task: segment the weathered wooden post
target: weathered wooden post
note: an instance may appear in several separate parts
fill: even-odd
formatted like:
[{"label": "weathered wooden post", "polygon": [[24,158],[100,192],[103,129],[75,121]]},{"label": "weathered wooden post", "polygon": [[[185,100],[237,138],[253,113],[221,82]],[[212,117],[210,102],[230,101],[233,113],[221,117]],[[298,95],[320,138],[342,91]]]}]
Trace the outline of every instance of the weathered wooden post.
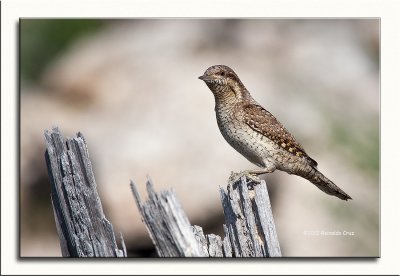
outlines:
[{"label": "weathered wooden post", "polygon": [[[224,238],[214,234],[205,234],[200,226],[191,226],[189,221],[178,200],[173,190],[163,191],[157,194],[150,179],[146,182],[149,199],[142,203],[136,185],[131,181],[131,188],[138,208],[152,240],[160,257],[280,257],[281,253],[276,231],[267,189],[265,181],[255,183],[250,179],[243,176],[238,180],[228,184],[227,190],[220,187],[220,194],[225,217],[224,232]],[[122,249],[118,249],[112,224],[105,218],[98,193],[86,143],[82,134],[78,133],[76,138],[69,138],[65,141],[57,127],[50,131],[45,131],[45,137],[47,149],[45,155],[48,171],[52,185],[51,198],[63,256],[80,257],[127,257],[126,250],[121,234]]]},{"label": "weathered wooden post", "polygon": [[[145,203],[141,201],[135,184],[131,181],[131,187],[137,204],[159,256],[165,257],[281,257],[281,253],[265,180],[257,184],[250,179],[243,177],[237,181],[228,185],[228,190],[220,189],[221,199],[224,211],[226,223],[223,225],[225,234],[224,238],[214,234],[204,235],[201,226],[191,226],[173,190],[164,191],[159,194],[155,193],[151,180],[147,181],[147,191],[150,197]],[[196,244],[193,238],[197,240]]]},{"label": "weathered wooden post", "polygon": [[174,193],[172,190],[164,191],[159,194],[155,193],[153,185],[150,179],[147,180],[147,191],[149,198],[145,203],[142,203],[138,192],[134,183],[131,180],[131,188],[137,205],[150,236],[156,248],[157,252],[160,257],[198,257],[205,256],[203,251],[195,237],[188,219]]},{"label": "weathered wooden post", "polygon": [[243,176],[237,182],[228,184],[228,190],[226,191],[222,188],[220,188],[221,199],[224,211],[226,223],[224,226],[225,232],[230,238],[233,255],[237,257],[281,257],[281,252],[274,221],[268,191],[265,181],[261,179],[261,183],[255,183],[250,179]]},{"label": "weathered wooden post", "polygon": [[45,131],[45,137],[47,149],[45,155],[48,171],[52,186],[51,198],[57,229],[59,235],[62,254],[65,257],[127,257],[126,251],[122,236],[121,237],[122,249],[118,249],[112,225],[106,218],[104,214],[99,196],[97,192],[95,179],[93,173],[86,142],[82,134],[78,133],[76,138],[68,138],[65,142],[59,130],[56,126],[52,131]]}]

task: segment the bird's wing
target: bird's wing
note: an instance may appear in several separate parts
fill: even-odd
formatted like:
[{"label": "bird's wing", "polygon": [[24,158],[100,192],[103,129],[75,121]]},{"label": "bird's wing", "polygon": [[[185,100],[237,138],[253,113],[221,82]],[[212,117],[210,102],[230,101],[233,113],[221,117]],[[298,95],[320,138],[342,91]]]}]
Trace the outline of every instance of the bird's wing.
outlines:
[{"label": "bird's wing", "polygon": [[300,144],[298,143],[290,132],[269,112],[259,105],[253,103],[249,103],[242,106],[242,117],[244,121],[249,127],[273,141],[279,145],[283,149],[296,156],[306,158],[310,165],[314,167],[318,165],[316,161],[307,155],[307,154]]}]

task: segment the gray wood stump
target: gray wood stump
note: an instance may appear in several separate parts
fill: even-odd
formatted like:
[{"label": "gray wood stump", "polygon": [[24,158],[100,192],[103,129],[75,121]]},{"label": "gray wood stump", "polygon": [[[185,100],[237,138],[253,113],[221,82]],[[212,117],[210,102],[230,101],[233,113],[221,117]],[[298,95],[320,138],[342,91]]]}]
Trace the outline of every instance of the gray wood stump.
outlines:
[{"label": "gray wood stump", "polygon": [[122,249],[118,249],[112,224],[105,217],[99,196],[97,192],[95,179],[93,173],[86,142],[82,134],[78,133],[76,138],[67,138],[65,142],[59,130],[56,126],[50,131],[45,131],[45,139],[47,149],[45,155],[48,171],[52,186],[51,199],[55,217],[56,225],[60,240],[62,255],[66,257],[127,257],[126,250],[122,235],[121,236]]},{"label": "gray wood stump", "polygon": [[223,226],[225,234],[223,238],[214,234],[204,234],[200,226],[191,226],[173,190],[163,191],[159,194],[155,193],[152,181],[147,181],[147,191],[150,199],[143,203],[140,198],[135,184],[131,181],[131,186],[136,202],[159,256],[166,257],[281,257],[281,253],[271,209],[266,183],[262,181],[256,185],[252,180],[243,176],[237,182],[228,184],[227,190],[220,188],[220,194],[226,222]]},{"label": "gray wood stump", "polygon": [[237,257],[281,257],[281,253],[267,188],[265,181],[261,179],[261,183],[255,183],[250,179],[243,176],[239,180],[234,183],[229,183],[227,191],[220,187],[220,192],[226,223],[224,226],[225,235],[229,236],[233,253],[232,254]]},{"label": "gray wood stump", "polygon": [[[224,238],[214,234],[205,234],[200,226],[192,227],[173,190],[164,191],[156,193],[150,178],[147,182],[147,191],[149,198],[142,203],[135,184],[131,181],[131,188],[138,208],[159,256],[164,257],[280,257],[281,253],[274,222],[266,182],[256,183],[244,176],[233,183],[228,184],[227,190],[220,187],[220,194],[225,217],[224,232]],[[80,257],[127,257],[126,248],[121,234],[122,249],[118,249],[112,224],[105,218],[98,193],[86,143],[82,134],[78,133],[76,138],[69,138],[65,141],[57,127],[50,131],[45,131],[45,137],[47,149],[45,155],[48,171],[52,184],[51,198],[63,256]]]},{"label": "gray wood stump", "polygon": [[154,245],[155,245],[157,252],[160,257],[193,257],[204,256],[203,251],[197,241],[191,227],[188,219],[175,195],[173,190],[164,191],[159,194],[155,193],[153,185],[149,178],[146,184],[149,199],[143,204],[135,185],[131,180],[131,188],[138,208],[141,214]]}]

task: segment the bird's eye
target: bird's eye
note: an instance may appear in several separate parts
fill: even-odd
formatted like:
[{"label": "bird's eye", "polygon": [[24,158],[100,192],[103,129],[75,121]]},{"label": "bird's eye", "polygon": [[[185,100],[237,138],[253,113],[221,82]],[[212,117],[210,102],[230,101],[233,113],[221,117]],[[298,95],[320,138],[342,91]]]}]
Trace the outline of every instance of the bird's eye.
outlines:
[{"label": "bird's eye", "polygon": [[225,72],[223,71],[219,74],[223,77],[225,76]]}]

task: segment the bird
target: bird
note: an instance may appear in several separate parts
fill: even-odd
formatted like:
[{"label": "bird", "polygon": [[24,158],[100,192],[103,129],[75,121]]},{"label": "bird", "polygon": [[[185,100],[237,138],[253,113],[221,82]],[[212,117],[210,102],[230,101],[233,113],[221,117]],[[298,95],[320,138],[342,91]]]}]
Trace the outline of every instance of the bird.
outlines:
[{"label": "bird", "polygon": [[255,100],[234,71],[229,67],[225,65],[213,65],[206,70],[202,76],[198,77],[200,80],[204,81],[213,94],[215,101],[215,110],[218,127],[222,135],[231,146],[253,164],[257,165],[261,169],[246,170],[241,173],[253,179],[260,175],[271,173],[278,170],[305,178],[325,193],[339,198],[346,201],[352,198],[319,171],[317,167],[318,163],[306,153],[303,147],[299,144],[291,133],[268,111],[264,108]]}]

